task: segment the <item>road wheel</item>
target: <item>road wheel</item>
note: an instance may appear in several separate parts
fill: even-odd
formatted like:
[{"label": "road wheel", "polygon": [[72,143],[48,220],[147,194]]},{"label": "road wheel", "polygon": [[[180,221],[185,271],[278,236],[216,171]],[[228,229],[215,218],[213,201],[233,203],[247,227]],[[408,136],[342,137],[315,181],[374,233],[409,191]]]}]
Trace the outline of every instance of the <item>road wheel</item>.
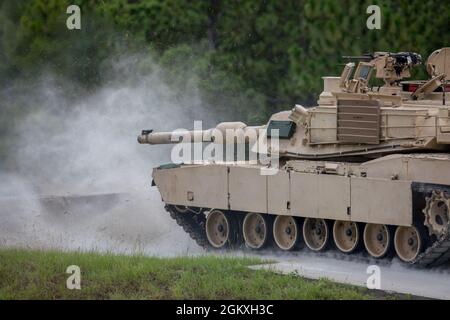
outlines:
[{"label": "road wheel", "polygon": [[303,226],[303,235],[305,243],[308,247],[310,249],[314,251],[320,251],[325,250],[328,246],[330,235],[330,229],[328,224],[326,220],[318,218],[305,218]]},{"label": "road wheel", "polygon": [[266,246],[272,239],[272,228],[273,220],[271,216],[267,214],[253,213],[247,213],[243,221],[243,235],[246,246],[252,249],[260,249]]},{"label": "road wheel", "polygon": [[282,216],[280,215],[275,218],[273,226],[273,235],[275,242],[279,248],[286,251],[293,250],[298,242],[300,235],[300,228],[299,223],[297,218],[290,216]]},{"label": "road wheel", "polygon": [[334,242],[336,246],[341,252],[346,253],[351,253],[355,251],[359,247],[361,235],[360,229],[359,225],[355,222],[349,221],[345,221],[335,220],[333,227],[333,236]]},{"label": "road wheel", "polygon": [[205,227],[207,238],[210,245],[215,248],[220,249],[228,247],[233,244],[233,233],[239,232],[235,225],[232,215],[229,214],[220,210],[215,210],[210,211],[207,217]]},{"label": "road wheel", "polygon": [[370,255],[375,258],[381,258],[386,256],[391,252],[393,239],[393,234],[392,230],[389,226],[380,224],[366,224],[363,236],[365,248]]},{"label": "road wheel", "polygon": [[415,226],[405,227],[407,226],[398,226],[395,233],[394,240],[394,245],[397,255],[402,261],[406,262],[410,262],[416,259],[419,254],[423,251],[424,243],[424,236],[419,229]]}]

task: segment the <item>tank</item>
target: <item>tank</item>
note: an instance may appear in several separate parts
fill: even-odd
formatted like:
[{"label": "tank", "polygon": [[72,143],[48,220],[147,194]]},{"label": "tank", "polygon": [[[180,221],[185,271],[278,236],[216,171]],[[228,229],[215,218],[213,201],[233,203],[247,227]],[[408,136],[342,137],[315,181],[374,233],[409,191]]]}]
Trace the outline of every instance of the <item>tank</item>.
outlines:
[{"label": "tank", "polygon": [[[245,247],[256,251],[271,245],[280,250],[310,250],[316,252],[331,249],[350,254],[360,251],[376,259],[396,257],[405,263],[426,267],[442,264],[450,259],[450,82],[450,48],[442,48],[432,53],[424,63],[419,54],[410,52],[379,52],[357,57],[344,57],[347,61],[340,76],[323,77],[324,87],[315,107],[306,108],[298,104],[289,110],[273,114],[265,125],[249,126],[241,122],[224,122],[208,130],[196,128],[192,131],[155,132],[143,130],[137,141],[142,144],[174,144],[171,163],[154,168],[152,174],[152,186],[156,186],[171,217],[203,248],[232,249]],[[430,79],[406,81],[412,69],[424,64]],[[202,157],[192,157],[192,149],[201,144],[197,151]]]}]

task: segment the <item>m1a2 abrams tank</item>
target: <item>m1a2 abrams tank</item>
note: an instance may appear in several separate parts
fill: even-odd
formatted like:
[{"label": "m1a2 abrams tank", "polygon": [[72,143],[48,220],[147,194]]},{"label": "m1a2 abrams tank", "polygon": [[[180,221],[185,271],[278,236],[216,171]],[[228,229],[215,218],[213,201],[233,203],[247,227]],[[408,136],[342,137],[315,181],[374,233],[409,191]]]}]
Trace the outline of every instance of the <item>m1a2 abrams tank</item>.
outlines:
[{"label": "m1a2 abrams tank", "polygon": [[[431,78],[421,81],[402,81],[410,76],[410,69],[423,62],[419,54],[407,52],[396,53],[380,52],[361,57],[356,65],[352,62],[346,64],[340,77],[324,77],[324,90],[320,96],[316,107],[308,108],[297,105],[291,110],[273,114],[266,125],[251,128],[240,122],[221,123],[214,129],[177,132],[156,133],[145,129],[138,138],[140,144],[160,144],[186,142],[210,142],[215,145],[231,146],[246,145],[252,150],[243,158],[207,159],[164,165],[154,168],[152,185],[156,185],[171,216],[200,246],[216,248],[235,248],[243,244],[252,249],[259,249],[273,243],[281,250],[292,250],[298,247],[319,252],[332,246],[347,254],[363,249],[374,258],[388,257],[395,253],[404,262],[422,266],[435,266],[450,259],[450,99],[450,48],[443,48],[432,53],[426,61],[426,68]],[[376,87],[371,85],[373,78],[383,79],[384,84]],[[258,158],[249,161],[249,154],[258,153]]]}]

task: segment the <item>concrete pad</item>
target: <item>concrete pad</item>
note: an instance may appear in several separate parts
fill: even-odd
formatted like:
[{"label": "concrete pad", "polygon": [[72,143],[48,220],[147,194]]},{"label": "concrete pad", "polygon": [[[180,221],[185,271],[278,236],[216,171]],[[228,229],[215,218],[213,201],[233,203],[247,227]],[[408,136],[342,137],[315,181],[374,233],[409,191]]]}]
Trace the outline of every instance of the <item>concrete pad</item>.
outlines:
[{"label": "concrete pad", "polygon": [[[373,271],[368,272],[368,267],[374,265],[363,261],[345,261],[323,256],[314,257],[310,256],[306,256],[293,259],[284,259],[280,262],[251,266],[252,269],[264,269],[283,274],[295,274],[306,278],[315,279],[325,278],[336,282],[366,287],[368,279],[373,273]],[[389,264],[377,265],[380,272],[380,289],[386,291],[438,299],[450,299],[450,273],[448,269],[433,269],[429,270],[406,267],[397,262]]]}]

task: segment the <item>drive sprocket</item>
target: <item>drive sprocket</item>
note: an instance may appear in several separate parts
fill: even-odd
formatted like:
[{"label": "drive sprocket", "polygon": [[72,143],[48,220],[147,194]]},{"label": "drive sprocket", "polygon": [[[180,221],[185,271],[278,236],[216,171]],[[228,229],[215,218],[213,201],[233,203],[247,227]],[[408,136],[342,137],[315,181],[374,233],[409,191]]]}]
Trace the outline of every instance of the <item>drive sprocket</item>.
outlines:
[{"label": "drive sprocket", "polygon": [[433,190],[431,196],[426,198],[426,205],[423,210],[424,216],[425,214],[424,224],[428,229],[430,236],[435,235],[438,237],[443,234],[448,227],[450,220],[450,195],[443,191]]}]

